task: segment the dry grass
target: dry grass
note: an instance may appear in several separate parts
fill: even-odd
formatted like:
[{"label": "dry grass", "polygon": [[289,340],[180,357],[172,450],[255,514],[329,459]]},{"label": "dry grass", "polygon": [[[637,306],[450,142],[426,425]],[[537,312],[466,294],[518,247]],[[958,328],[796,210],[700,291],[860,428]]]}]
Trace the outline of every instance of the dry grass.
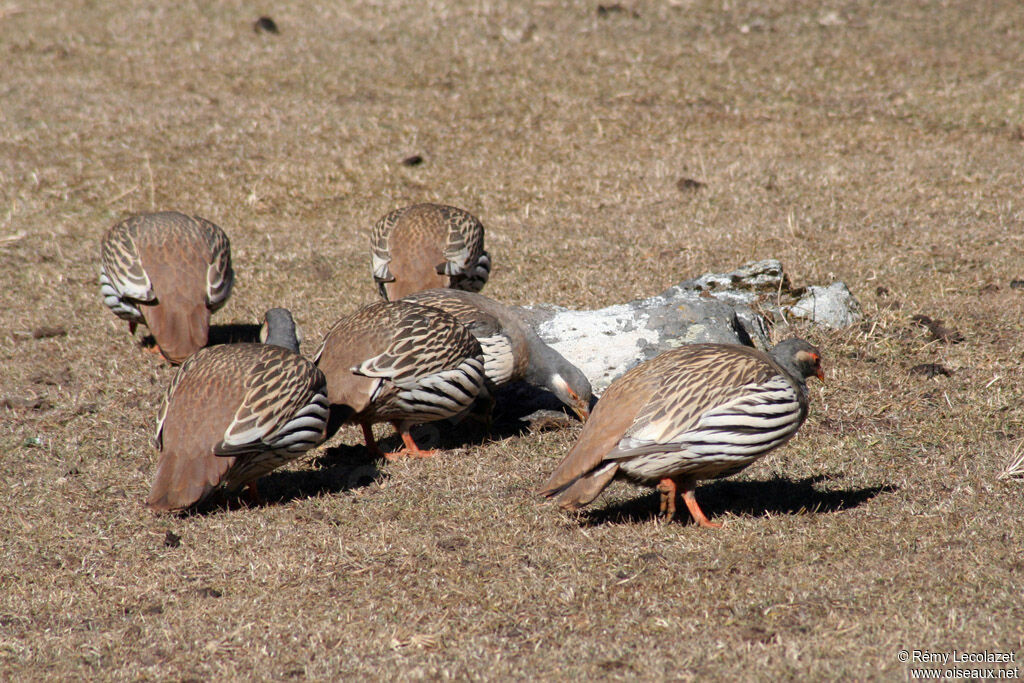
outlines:
[{"label": "dry grass", "polygon": [[[1023,278],[1024,18],[1018,2],[876,3],[775,3],[641,2],[598,16],[596,3],[499,2],[274,3],[280,36],[252,31],[260,10],[248,3],[0,2],[0,363],[0,396],[27,399],[38,408],[0,409],[0,665],[6,678],[400,677],[405,678],[891,678],[904,675],[898,649],[1022,651],[1021,485],[997,479],[1022,436],[1022,295],[1009,282]],[[417,200],[442,200],[465,207],[483,219],[496,267],[486,293],[514,303],[542,301],[593,307],[655,293],[680,280],[756,258],[780,257],[796,285],[844,279],[861,299],[868,321],[845,331],[804,330],[828,355],[828,383],[812,387],[812,415],[798,439],[738,477],[699,489],[706,511],[727,523],[721,532],[654,523],[652,494],[618,484],[578,519],[561,514],[530,494],[574,440],[575,428],[464,441],[443,458],[373,466],[344,448],[327,449],[264,481],[270,505],[184,518],[154,516],[143,507],[154,457],[150,441],[156,403],[171,371],[138,349],[100,302],[96,285],[98,238],[129,211],[175,208],[205,215],[229,231],[238,276],[235,294],[216,322],[251,323],[270,304],[292,307],[314,345],[336,317],[371,299],[366,234],[375,219],[391,208]],[[939,343],[910,318],[926,313],[963,334],[962,344]],[[928,378],[909,369],[939,363],[953,373]],[[64,327],[66,335],[32,337],[41,326]],[[707,185],[680,192],[683,176]],[[414,153],[426,163],[401,166]]]}]

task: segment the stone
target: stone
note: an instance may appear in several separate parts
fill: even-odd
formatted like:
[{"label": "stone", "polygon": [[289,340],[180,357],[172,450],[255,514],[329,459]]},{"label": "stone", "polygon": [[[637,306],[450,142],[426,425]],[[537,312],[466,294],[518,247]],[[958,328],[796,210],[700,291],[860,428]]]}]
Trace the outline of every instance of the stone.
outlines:
[{"label": "stone", "polygon": [[776,260],[765,260],[747,264],[731,273],[710,273],[678,284],[656,296],[595,310],[574,310],[547,304],[517,308],[521,316],[534,327],[540,337],[583,371],[591,381],[595,393],[599,394],[616,378],[637,364],[683,344],[709,342],[742,344],[764,349],[770,348],[771,323],[784,321],[787,315],[809,319],[813,323],[835,328],[852,324],[861,318],[859,305],[843,282],[837,282],[827,287],[810,286],[802,290],[799,298],[792,292],[781,263]]},{"label": "stone", "polygon": [[845,328],[860,320],[862,316],[860,305],[843,282],[837,281],[826,287],[813,285],[805,288],[805,294],[794,304],[783,309],[790,315],[835,329]]}]

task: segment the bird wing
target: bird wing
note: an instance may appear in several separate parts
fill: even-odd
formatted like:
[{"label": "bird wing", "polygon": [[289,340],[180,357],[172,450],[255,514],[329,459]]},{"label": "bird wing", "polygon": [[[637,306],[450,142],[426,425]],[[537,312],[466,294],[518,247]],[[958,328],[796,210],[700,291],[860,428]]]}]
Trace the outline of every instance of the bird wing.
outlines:
[{"label": "bird wing", "polygon": [[447,314],[434,308],[411,304],[407,306],[387,308],[387,314],[391,316],[393,335],[384,351],[361,362],[353,368],[353,372],[364,376],[386,379],[400,386],[412,385],[425,377],[456,368],[469,356],[482,356],[480,345],[464,327]]},{"label": "bird wing", "polygon": [[[438,206],[448,227],[444,251],[445,261],[437,266],[437,273],[451,277],[469,275],[472,268],[476,267],[484,252],[484,229],[482,223],[471,214],[455,207]],[[486,264],[489,271],[489,258]]]},{"label": "bird wing", "polygon": [[391,212],[380,219],[373,227],[370,238],[371,260],[371,266],[372,274],[382,296],[387,299],[383,287],[383,283],[395,281],[395,276],[390,272],[389,265],[392,259],[389,241],[393,227],[406,211],[406,207]]},{"label": "bird wing", "polygon": [[752,454],[764,451],[766,443],[773,443],[773,435],[776,431],[789,437],[805,413],[794,384],[763,357],[735,347],[709,345],[697,347],[669,356],[661,374],[663,382],[616,445],[604,457],[609,460],[621,460],[653,453],[687,450],[699,457],[705,450],[709,453],[724,450],[737,455],[748,449]]},{"label": "bird wing", "polygon": [[322,372],[303,358],[285,349],[268,346],[256,366],[248,371],[245,383],[245,394],[222,440],[214,449],[215,455],[228,456],[255,451],[285,448],[298,440],[315,440],[315,433],[322,434],[327,416],[326,381]]},{"label": "bird wing", "polygon": [[231,263],[230,250],[230,242],[224,231],[214,224],[197,216],[192,216],[199,230],[204,233],[210,249],[210,256],[207,269],[206,306],[214,312],[224,305],[230,294],[233,285],[234,273]]},{"label": "bird wing", "polygon": [[138,229],[144,218],[140,216],[132,216],[111,228],[103,239],[101,256],[102,270],[109,283],[121,297],[139,301],[152,301],[155,297],[151,281],[143,265],[137,243]]}]

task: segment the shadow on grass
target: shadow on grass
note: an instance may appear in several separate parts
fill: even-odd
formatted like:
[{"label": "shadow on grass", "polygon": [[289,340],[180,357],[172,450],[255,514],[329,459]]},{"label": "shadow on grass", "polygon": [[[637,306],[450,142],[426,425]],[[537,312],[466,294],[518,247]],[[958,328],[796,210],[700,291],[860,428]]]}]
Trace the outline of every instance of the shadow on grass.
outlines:
[{"label": "shadow on grass", "polygon": [[211,346],[219,344],[252,343],[259,343],[260,325],[254,324],[230,323],[232,324],[214,324],[210,326],[207,345]]},{"label": "shadow on grass", "polygon": [[[497,392],[495,404],[489,426],[482,402],[478,402],[466,417],[457,423],[448,419],[414,426],[410,432],[417,446],[424,450],[440,449],[447,450],[499,441],[509,438],[521,437],[534,432],[571,427],[580,423],[577,417],[552,394],[543,389],[531,386],[520,382],[501,389]],[[394,452],[404,447],[396,430],[378,441],[380,448],[386,452]],[[338,428],[332,415],[332,423],[328,428],[329,440]]]},{"label": "shadow on grass", "polygon": [[266,505],[281,504],[297,499],[314,497],[323,494],[333,494],[366,487],[378,482],[385,476],[378,468],[376,458],[363,446],[340,445],[325,449],[309,462],[309,467],[299,470],[275,471],[260,480],[260,488]]},{"label": "shadow on grass", "polygon": [[[259,343],[260,325],[252,324],[233,323],[229,324],[215,324],[210,326],[206,347],[222,344],[251,343]],[[156,344],[156,338],[151,334],[145,334],[138,339],[139,346],[145,349],[152,349]]]},{"label": "shadow on grass", "polygon": [[[731,481],[725,480],[698,486],[696,493],[698,502],[707,516],[714,521],[726,512],[739,516],[764,517],[777,515],[816,514],[832,513],[857,507],[880,494],[897,491],[896,485],[886,484],[862,488],[818,491],[814,485],[831,477],[826,475],[817,475],[794,481],[786,478],[777,477],[764,481]],[[600,509],[584,512],[581,516],[581,525],[594,526],[609,523],[640,523],[658,518],[659,495],[655,492]],[[676,522],[692,522],[684,505],[678,502]]]},{"label": "shadow on grass", "polygon": [[365,487],[377,482],[385,476],[378,468],[376,460],[365,447],[341,445],[327,449],[309,462],[310,467],[302,470],[274,471],[259,479],[258,484],[261,502],[247,502],[244,490],[236,494],[226,495],[222,492],[215,493],[207,501],[178,513],[179,516],[206,516],[248,508],[254,508],[284,504],[293,500],[309,498],[324,494],[333,494]]},{"label": "shadow on grass", "polygon": [[[208,501],[179,513],[183,516],[196,515],[202,516],[246,508],[282,504],[298,499],[338,493],[371,485],[385,476],[378,467],[381,463],[363,444],[353,445],[340,444],[323,450],[301,470],[274,471],[258,480],[261,502],[247,502],[245,493],[226,495],[217,492]],[[447,450],[520,436],[536,431],[570,426],[579,421],[557,398],[544,390],[521,383],[499,390],[490,428],[483,419],[471,416],[456,424],[446,420],[414,426],[411,433],[417,445],[424,450],[438,449]],[[210,344],[258,341],[259,325],[230,324],[211,327]],[[377,442],[384,452],[400,450],[404,445],[396,431]],[[328,427],[329,442],[349,415],[341,413],[333,417]]]}]

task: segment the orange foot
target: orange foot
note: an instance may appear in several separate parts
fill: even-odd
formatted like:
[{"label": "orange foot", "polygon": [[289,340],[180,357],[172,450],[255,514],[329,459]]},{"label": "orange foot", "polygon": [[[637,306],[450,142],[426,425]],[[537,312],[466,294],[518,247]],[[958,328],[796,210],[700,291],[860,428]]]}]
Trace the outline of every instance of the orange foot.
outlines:
[{"label": "orange foot", "polygon": [[384,457],[389,460],[396,460],[402,457],[424,458],[433,456],[437,454],[438,450],[421,450],[415,443],[408,431],[398,428],[405,447],[401,450],[389,453],[384,453]]},{"label": "orange foot", "polygon": [[682,497],[692,517],[701,527],[708,528],[721,528],[723,524],[712,522],[708,519],[699,506],[695,498],[694,491],[695,483],[691,480],[684,484],[684,488]]}]

